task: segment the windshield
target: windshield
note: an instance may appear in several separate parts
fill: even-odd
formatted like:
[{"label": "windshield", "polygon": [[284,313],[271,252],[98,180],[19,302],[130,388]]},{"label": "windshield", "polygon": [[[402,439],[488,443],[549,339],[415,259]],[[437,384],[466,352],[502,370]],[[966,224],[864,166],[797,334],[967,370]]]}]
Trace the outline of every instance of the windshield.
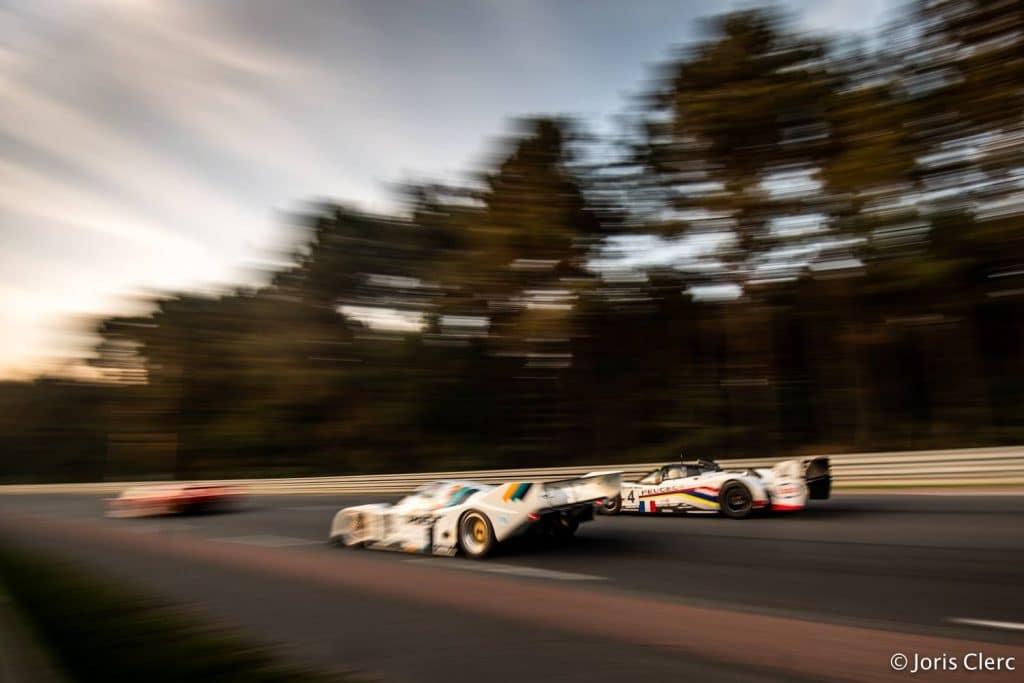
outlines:
[{"label": "windshield", "polygon": [[664,479],[677,479],[687,477],[687,469],[683,466],[672,466],[666,468]]},{"label": "windshield", "polygon": [[443,482],[431,482],[431,483],[423,485],[418,488],[412,493],[402,498],[398,503],[401,504],[412,502],[418,500],[428,500],[434,497],[443,485]]}]

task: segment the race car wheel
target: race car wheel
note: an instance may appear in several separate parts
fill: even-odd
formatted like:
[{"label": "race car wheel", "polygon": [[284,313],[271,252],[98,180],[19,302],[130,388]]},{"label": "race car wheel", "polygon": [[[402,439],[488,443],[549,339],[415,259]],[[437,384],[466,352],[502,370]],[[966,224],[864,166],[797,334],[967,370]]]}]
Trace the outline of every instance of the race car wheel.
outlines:
[{"label": "race car wheel", "polygon": [[748,517],[751,513],[753,509],[753,498],[748,488],[739,482],[733,482],[726,485],[722,490],[719,497],[721,513],[727,517],[738,519]]},{"label": "race car wheel", "polygon": [[609,515],[616,515],[622,510],[622,500],[621,495],[617,495],[611,498],[605,499],[604,504],[599,510],[604,514]]},{"label": "race car wheel", "polygon": [[460,521],[458,539],[460,548],[467,557],[474,558],[482,558],[489,554],[495,545],[495,541],[492,527],[486,515],[478,511],[472,510],[463,515]]},{"label": "race car wheel", "polygon": [[553,521],[552,527],[555,538],[560,541],[567,541],[572,538],[579,526],[579,522],[576,518],[567,516],[558,516]]}]

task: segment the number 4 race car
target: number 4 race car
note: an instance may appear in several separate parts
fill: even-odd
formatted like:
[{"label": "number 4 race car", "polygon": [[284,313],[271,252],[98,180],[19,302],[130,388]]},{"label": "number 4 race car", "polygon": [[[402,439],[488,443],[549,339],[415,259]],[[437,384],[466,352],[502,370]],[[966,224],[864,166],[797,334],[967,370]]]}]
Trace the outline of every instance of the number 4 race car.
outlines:
[{"label": "number 4 race car", "polygon": [[394,504],[371,504],[345,508],[335,514],[330,533],[331,542],[340,545],[452,556],[459,552],[471,558],[481,558],[489,554],[498,543],[530,531],[567,538],[573,534],[580,523],[593,519],[594,506],[620,495],[621,473],[608,472],[555,482],[513,482],[495,486],[469,481],[438,481],[427,484]]},{"label": "number 4 race car", "polygon": [[722,469],[716,462],[704,460],[664,465],[647,474],[637,482],[622,482],[621,496],[607,500],[600,510],[607,514],[626,512],[654,513],[667,512],[716,512],[731,518],[744,518],[760,510],[787,511],[803,509],[809,499],[826,499],[830,496],[831,479],[829,458],[820,457],[806,460],[787,460],[769,468],[747,469]]}]

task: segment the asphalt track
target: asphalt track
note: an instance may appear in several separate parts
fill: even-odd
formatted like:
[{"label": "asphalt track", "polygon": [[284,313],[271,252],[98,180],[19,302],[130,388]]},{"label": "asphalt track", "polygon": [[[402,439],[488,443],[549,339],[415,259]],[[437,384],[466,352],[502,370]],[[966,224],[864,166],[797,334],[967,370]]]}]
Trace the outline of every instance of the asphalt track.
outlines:
[{"label": "asphalt track", "polygon": [[[618,516],[583,525],[571,545],[515,542],[485,562],[331,548],[324,542],[330,519],[336,508],[381,497],[270,496],[253,499],[238,513],[153,519],[104,520],[98,496],[0,496],[0,533],[191,606],[319,667],[360,672],[393,682],[685,680],[736,681],[801,680],[1024,680],[1024,632],[1010,627],[1024,623],[1024,495],[858,494],[841,492],[801,513],[739,521],[703,516]],[[888,659],[894,652],[957,656],[980,650],[995,656],[1017,656],[1016,672],[892,672]]]}]

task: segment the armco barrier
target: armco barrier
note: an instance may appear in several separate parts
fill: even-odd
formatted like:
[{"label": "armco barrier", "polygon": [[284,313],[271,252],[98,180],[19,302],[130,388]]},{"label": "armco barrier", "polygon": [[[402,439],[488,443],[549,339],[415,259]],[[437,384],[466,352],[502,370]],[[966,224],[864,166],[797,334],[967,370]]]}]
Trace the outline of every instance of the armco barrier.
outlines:
[{"label": "armco barrier", "polygon": [[[1024,486],[1024,447],[995,448],[830,455],[835,488],[922,486]],[[438,479],[468,479],[485,483],[500,483],[513,480],[551,481],[594,471],[608,470],[621,471],[626,479],[636,478],[663,463],[659,462],[524,469],[501,469],[321,477],[230,480],[245,487],[253,494],[393,494],[409,492],[424,483]],[[66,484],[20,484],[0,486],[0,495],[57,493],[114,494],[131,485],[157,482],[101,482]],[[768,467],[786,458],[719,460],[723,467]]]}]

